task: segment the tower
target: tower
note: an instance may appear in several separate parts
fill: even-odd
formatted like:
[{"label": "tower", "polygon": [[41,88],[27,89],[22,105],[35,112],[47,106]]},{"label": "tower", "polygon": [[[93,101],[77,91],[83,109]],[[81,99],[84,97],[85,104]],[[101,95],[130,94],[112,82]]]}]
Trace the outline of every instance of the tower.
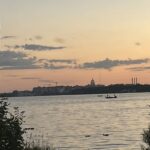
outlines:
[{"label": "tower", "polygon": [[134,78],[132,76],[132,86],[134,83]]},{"label": "tower", "polygon": [[94,87],[95,86],[95,82],[93,78],[92,79],[90,85],[90,86]]},{"label": "tower", "polygon": [[136,77],[132,77],[132,85],[137,85],[138,83],[138,78]]}]

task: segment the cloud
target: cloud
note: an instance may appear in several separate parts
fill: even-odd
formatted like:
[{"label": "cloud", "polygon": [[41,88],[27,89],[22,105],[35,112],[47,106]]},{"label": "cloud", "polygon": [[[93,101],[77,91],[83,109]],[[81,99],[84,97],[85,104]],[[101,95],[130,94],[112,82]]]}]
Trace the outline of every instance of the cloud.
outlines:
[{"label": "cloud", "polygon": [[150,66],[145,66],[147,67],[135,67],[127,68],[128,70],[135,71],[143,71],[150,70]]},{"label": "cloud", "polygon": [[[26,53],[22,52],[8,51],[0,51],[0,70],[7,70],[28,69],[48,69],[55,70],[67,68],[74,68],[72,67],[76,64],[76,60],[68,59],[50,59],[52,60],[46,59],[39,59],[35,57],[29,57]],[[24,79],[40,79],[38,78],[21,78]]]},{"label": "cloud", "polygon": [[58,46],[54,47],[55,46],[49,46],[34,44],[27,44],[23,45],[15,45],[13,48],[17,49],[22,48],[26,50],[39,51],[52,50],[58,50],[66,48],[67,47],[60,46],[56,47]]},{"label": "cloud", "polygon": [[136,59],[132,60],[134,59],[120,60],[112,60],[107,58],[104,60],[93,62],[87,62],[82,65],[81,64],[81,68],[90,69],[107,69],[109,70],[113,68],[114,67],[120,66],[133,65],[139,64],[148,63],[150,59],[146,58],[144,59]]},{"label": "cloud", "polygon": [[0,70],[4,70],[19,69],[36,69],[41,67],[38,65],[37,64],[38,61],[36,57],[28,57],[28,55],[22,52],[8,51],[0,51]]},{"label": "cloud", "polygon": [[50,60],[49,61],[49,62],[54,63],[63,63],[72,64],[76,64],[76,60],[72,59],[52,59]]},{"label": "cloud", "polygon": [[41,78],[35,77],[24,77],[20,79],[27,80],[39,80]]},{"label": "cloud", "polygon": [[141,46],[141,43],[140,42],[136,42],[135,45],[137,46]]},{"label": "cloud", "polygon": [[37,40],[41,40],[42,38],[42,36],[38,35],[37,34],[34,38]]},{"label": "cloud", "polygon": [[44,38],[42,36],[38,35],[35,36],[27,38],[25,38],[25,41],[31,41],[38,40],[42,40]]},{"label": "cloud", "polygon": [[[52,70],[69,69],[105,69],[110,70],[115,67],[120,66],[125,66],[134,65],[145,64],[149,62],[150,60],[150,59],[147,58],[143,59],[136,59],[118,60],[112,60],[107,58],[103,60],[92,62],[86,62],[82,64],[77,64],[77,61],[74,59],[39,59],[36,57],[32,57],[27,54],[23,52],[7,51],[9,50],[5,51],[0,51],[0,70],[8,70],[27,69],[48,69]],[[150,69],[149,65],[148,67],[137,67],[127,68],[130,70],[135,71],[139,71],[148,70]],[[30,77],[26,77],[28,78],[23,78],[21,79],[28,80],[41,80],[40,78]]]},{"label": "cloud", "polygon": [[76,60],[74,59],[41,59],[38,61],[50,63],[56,63],[54,64],[59,63],[61,63],[64,64],[62,63],[67,64],[76,64]]},{"label": "cloud", "polygon": [[60,44],[65,43],[65,39],[61,38],[56,38],[53,40],[57,43],[62,43]]},{"label": "cloud", "polygon": [[44,83],[53,83],[53,82],[47,79],[40,79],[37,81]]},{"label": "cloud", "polygon": [[0,39],[11,39],[16,38],[16,36],[2,36]]},{"label": "cloud", "polygon": [[46,69],[57,70],[61,69],[70,68],[69,66],[65,65],[58,65],[52,64],[44,63],[44,68]]},{"label": "cloud", "polygon": [[5,75],[6,77],[15,78],[19,77],[19,75],[11,74],[7,74],[9,75]]},{"label": "cloud", "polygon": [[54,70],[55,68],[55,70],[69,68],[76,68],[74,67],[76,64],[77,63],[75,59],[41,59],[38,61],[44,64],[43,68],[44,67],[46,69],[50,69]]}]

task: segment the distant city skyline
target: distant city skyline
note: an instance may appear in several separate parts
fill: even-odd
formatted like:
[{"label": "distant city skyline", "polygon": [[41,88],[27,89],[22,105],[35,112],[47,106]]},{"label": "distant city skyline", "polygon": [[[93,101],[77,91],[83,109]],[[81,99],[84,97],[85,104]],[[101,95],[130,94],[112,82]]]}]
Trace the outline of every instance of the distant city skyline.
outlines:
[{"label": "distant city skyline", "polygon": [[150,70],[150,23],[149,19],[150,9],[150,1],[146,0],[94,0],[43,0],[26,0],[22,1],[18,0],[1,0],[0,3],[0,92],[8,92],[16,89],[20,90],[31,89],[36,86],[59,85],[86,85],[93,78],[97,84],[132,83],[131,78],[136,77],[141,84],[146,83],[150,84],[149,72]]}]

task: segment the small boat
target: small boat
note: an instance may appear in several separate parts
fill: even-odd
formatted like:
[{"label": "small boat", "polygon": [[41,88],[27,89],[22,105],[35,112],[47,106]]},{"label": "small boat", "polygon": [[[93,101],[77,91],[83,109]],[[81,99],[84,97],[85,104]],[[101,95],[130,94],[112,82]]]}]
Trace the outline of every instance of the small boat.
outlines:
[{"label": "small boat", "polygon": [[114,98],[118,98],[117,97],[114,93],[114,96],[111,96],[107,94],[108,95],[104,97],[108,99]]},{"label": "small boat", "polygon": [[109,136],[109,134],[103,134],[103,136]]}]

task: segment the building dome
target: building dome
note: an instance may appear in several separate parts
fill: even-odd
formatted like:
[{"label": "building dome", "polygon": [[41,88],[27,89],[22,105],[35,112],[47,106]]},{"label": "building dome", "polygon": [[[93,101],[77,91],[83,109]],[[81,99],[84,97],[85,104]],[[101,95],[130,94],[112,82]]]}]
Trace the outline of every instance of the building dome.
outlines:
[{"label": "building dome", "polygon": [[90,85],[93,86],[95,86],[95,82],[93,78],[92,79]]}]

